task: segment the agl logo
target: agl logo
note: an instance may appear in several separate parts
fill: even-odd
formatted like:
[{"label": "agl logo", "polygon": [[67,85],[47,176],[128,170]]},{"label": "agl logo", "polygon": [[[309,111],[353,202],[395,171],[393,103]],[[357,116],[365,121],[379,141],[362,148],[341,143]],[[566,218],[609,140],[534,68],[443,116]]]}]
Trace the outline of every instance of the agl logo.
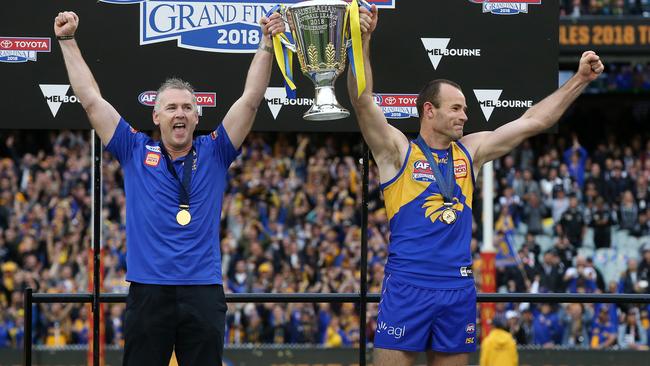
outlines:
[{"label": "agl logo", "polygon": [[388,326],[385,322],[379,322],[377,326],[377,333],[381,333],[386,330],[386,334],[392,336],[396,339],[400,339],[401,337],[405,335],[405,326],[399,327]]}]

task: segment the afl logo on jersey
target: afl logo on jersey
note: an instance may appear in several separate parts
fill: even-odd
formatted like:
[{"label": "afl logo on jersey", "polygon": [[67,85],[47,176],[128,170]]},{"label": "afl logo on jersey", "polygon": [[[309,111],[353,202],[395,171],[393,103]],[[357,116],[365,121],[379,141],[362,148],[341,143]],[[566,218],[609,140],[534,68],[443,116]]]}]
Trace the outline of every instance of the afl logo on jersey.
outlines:
[{"label": "afl logo on jersey", "polygon": [[457,159],[459,160],[454,160],[454,172],[455,178],[466,178],[467,176],[468,165],[466,161],[463,159]]},{"label": "afl logo on jersey", "polygon": [[145,165],[152,167],[157,167],[159,164],[161,155],[153,152],[148,152],[146,156],[144,161]]},{"label": "afl logo on jersey", "polygon": [[413,171],[412,176],[413,180],[423,182],[435,182],[435,178],[432,170],[429,163],[425,160],[418,160],[413,163]]}]

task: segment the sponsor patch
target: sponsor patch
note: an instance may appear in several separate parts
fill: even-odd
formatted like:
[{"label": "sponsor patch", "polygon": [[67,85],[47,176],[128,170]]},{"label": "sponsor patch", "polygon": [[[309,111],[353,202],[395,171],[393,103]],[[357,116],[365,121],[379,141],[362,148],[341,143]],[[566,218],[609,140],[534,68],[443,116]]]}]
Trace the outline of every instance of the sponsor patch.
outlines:
[{"label": "sponsor patch", "polygon": [[416,94],[406,94],[384,93],[377,93],[373,95],[375,103],[381,108],[384,114],[387,119],[404,119],[412,117],[418,117],[416,103],[418,95]]},{"label": "sponsor patch", "polygon": [[435,182],[435,177],[433,172],[428,161],[424,160],[418,160],[413,163],[413,168],[412,179],[416,181],[423,182]]},{"label": "sponsor patch", "polygon": [[467,325],[465,330],[467,334],[472,334],[474,333],[476,329],[475,330],[475,325],[476,324],[472,323],[467,324]]},{"label": "sponsor patch", "polygon": [[218,136],[218,134],[216,130],[215,130],[213,131],[212,131],[210,135],[212,140],[216,140],[217,136]]},{"label": "sponsor patch", "polygon": [[145,163],[147,166],[156,167],[159,165],[160,159],[160,154],[150,152],[146,154]]},{"label": "sponsor patch", "polygon": [[455,178],[466,178],[468,173],[468,165],[465,159],[460,159],[456,160],[455,158],[454,163],[454,172]]},{"label": "sponsor patch", "polygon": [[160,146],[145,145],[146,149],[150,151],[152,151],[157,153],[161,153],[161,149]]},{"label": "sponsor patch", "polygon": [[497,15],[516,15],[522,13],[528,13],[528,5],[538,5],[542,4],[542,0],[468,0],[473,3],[481,4],[483,13],[491,13]]},{"label": "sponsor patch", "polygon": [[376,332],[379,333],[386,332],[387,335],[391,336],[396,339],[398,339],[402,338],[405,334],[405,326],[399,327],[390,326],[384,322],[379,322],[377,325]]},{"label": "sponsor patch", "polygon": [[467,343],[465,344],[474,344],[475,340],[475,338],[473,337],[467,337],[465,342]]},{"label": "sponsor patch", "polygon": [[39,37],[0,37],[0,62],[9,63],[23,63],[29,61],[37,62],[37,53],[42,52],[51,52],[51,38]]}]

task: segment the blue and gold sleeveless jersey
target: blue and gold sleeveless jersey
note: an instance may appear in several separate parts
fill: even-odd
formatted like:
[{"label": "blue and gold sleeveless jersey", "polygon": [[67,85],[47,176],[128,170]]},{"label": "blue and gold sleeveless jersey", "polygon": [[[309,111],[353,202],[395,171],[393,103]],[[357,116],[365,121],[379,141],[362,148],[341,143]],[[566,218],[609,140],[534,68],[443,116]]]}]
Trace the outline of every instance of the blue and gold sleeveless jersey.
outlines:
[{"label": "blue and gold sleeveless jersey", "polygon": [[[443,199],[431,168],[424,154],[415,143],[411,141],[402,167],[395,177],[382,185],[386,209],[391,229],[388,260],[385,268],[386,276],[391,275],[416,286],[437,289],[450,289],[466,287],[472,284],[470,243],[472,230],[472,198],[474,187],[474,180],[471,157],[465,147],[458,142],[452,142],[455,180],[453,206],[457,214],[457,220],[449,225],[441,221],[440,216],[444,209]],[[447,158],[448,150],[439,150],[431,149],[432,153],[443,175],[447,173]]]}]

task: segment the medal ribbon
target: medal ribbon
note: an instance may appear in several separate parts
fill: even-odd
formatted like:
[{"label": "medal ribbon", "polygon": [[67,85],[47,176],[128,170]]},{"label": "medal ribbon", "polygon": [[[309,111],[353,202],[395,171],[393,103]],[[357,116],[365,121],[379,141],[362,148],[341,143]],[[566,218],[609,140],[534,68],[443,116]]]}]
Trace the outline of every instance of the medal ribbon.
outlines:
[{"label": "medal ribbon", "polygon": [[160,145],[163,156],[165,160],[167,168],[170,173],[180,185],[179,194],[179,209],[184,210],[189,209],[189,200],[191,189],[191,183],[193,160],[195,158],[196,154],[195,150],[193,146],[188,154],[187,154],[183,163],[183,176],[181,181],[165,148],[163,143],[161,141]]},{"label": "medal ribbon", "polygon": [[[273,47],[276,60],[285,81],[285,86],[289,96],[295,93],[296,87],[293,81],[292,64],[293,66],[293,53],[282,42],[282,40],[290,44],[288,37],[283,33],[277,33],[273,38]],[[284,13],[284,5],[276,5],[265,15],[269,17],[275,12]]]},{"label": "medal ribbon", "polygon": [[448,150],[447,161],[447,168],[446,181],[444,178],[441,171],[432,154],[429,147],[420,134],[415,142],[425,156],[432,170],[438,186],[443,197],[445,203],[453,203],[453,192],[455,185],[455,178],[453,170],[453,151],[451,145]]},{"label": "medal ribbon", "polygon": [[364,66],[363,51],[362,45],[360,24],[359,5],[357,0],[353,0],[351,3],[350,14],[350,28],[352,44],[352,57],[350,57],[352,67],[357,83],[357,87],[358,97],[362,94],[366,87],[365,70]]}]

